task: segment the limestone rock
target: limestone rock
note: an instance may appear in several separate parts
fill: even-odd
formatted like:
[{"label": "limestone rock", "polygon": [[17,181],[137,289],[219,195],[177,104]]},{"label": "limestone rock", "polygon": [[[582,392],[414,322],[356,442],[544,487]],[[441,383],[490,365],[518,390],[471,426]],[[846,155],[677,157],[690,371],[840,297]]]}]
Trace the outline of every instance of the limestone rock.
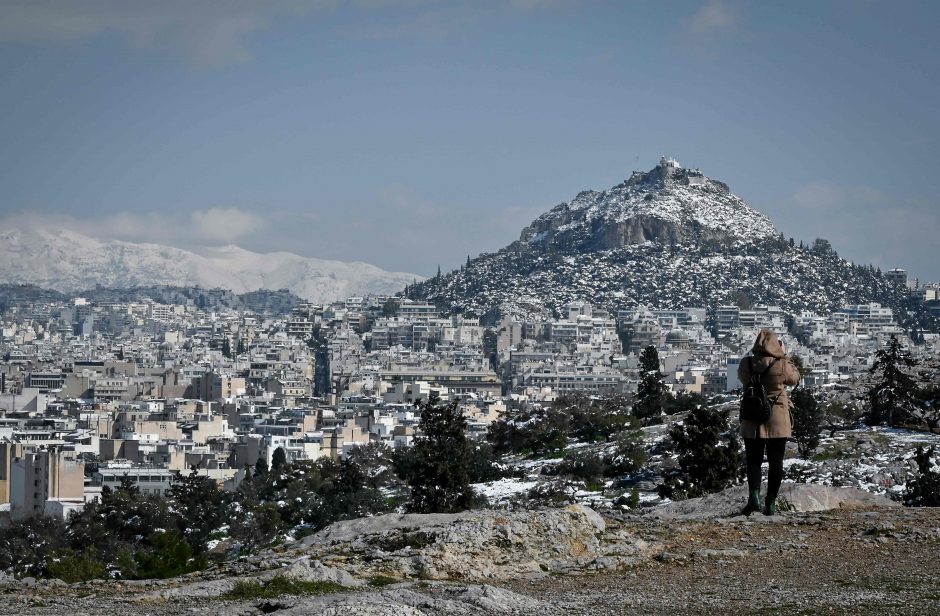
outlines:
[{"label": "limestone rock", "polygon": [[299,599],[291,602],[281,601],[277,613],[287,615],[314,614],[332,616],[344,616],[351,614],[370,616],[468,616],[481,614],[508,615],[540,614],[540,616],[553,616],[562,612],[546,603],[503,589],[485,585],[474,585],[430,583],[420,590],[404,589],[357,593],[353,596],[339,594]]},{"label": "limestone rock", "polygon": [[425,579],[483,581],[519,576],[534,578],[551,572],[560,573],[590,569],[617,569],[635,563],[638,556],[650,552],[652,547],[640,539],[628,536],[608,536],[606,523],[598,513],[583,505],[573,505],[565,508],[521,511],[475,510],[458,514],[402,515],[397,514],[340,522],[300,541],[298,546],[311,561],[320,560],[324,566],[343,569],[359,580],[378,575],[402,579],[419,577]]},{"label": "limestone rock", "polygon": [[177,597],[184,598],[214,598],[232,590],[237,582],[254,578],[224,578],[222,579],[187,583],[150,592],[140,595],[143,600],[166,599]]},{"label": "limestone rock", "polygon": [[305,545],[324,544],[335,542],[346,542],[354,540],[362,536],[387,533],[399,530],[412,529],[420,527],[426,529],[444,526],[469,516],[474,512],[469,511],[453,514],[388,514],[371,517],[354,519],[337,522],[318,532],[301,539],[301,544]]},{"label": "limestone rock", "polygon": [[278,576],[282,576],[310,582],[331,582],[347,587],[359,587],[365,585],[363,581],[355,578],[347,571],[342,569],[328,566],[317,560],[313,560],[309,557],[303,557],[283,568],[267,572],[258,579],[268,579]]},{"label": "limestone rock", "polygon": [[784,498],[793,506],[796,511],[805,512],[813,512],[837,509],[872,509],[899,508],[900,504],[885,497],[876,495],[854,488],[825,486],[809,484],[783,484],[780,496]]},{"label": "limestone rock", "polygon": [[[817,512],[835,509],[878,509],[899,507],[899,504],[887,498],[875,495],[853,488],[835,487],[810,484],[798,484],[786,483],[781,486],[779,497],[786,500],[795,512]],[[737,516],[747,499],[747,487],[737,486],[712,495],[669,503],[653,508],[648,515],[662,519],[711,519]],[[762,519],[759,514],[751,518]]]}]

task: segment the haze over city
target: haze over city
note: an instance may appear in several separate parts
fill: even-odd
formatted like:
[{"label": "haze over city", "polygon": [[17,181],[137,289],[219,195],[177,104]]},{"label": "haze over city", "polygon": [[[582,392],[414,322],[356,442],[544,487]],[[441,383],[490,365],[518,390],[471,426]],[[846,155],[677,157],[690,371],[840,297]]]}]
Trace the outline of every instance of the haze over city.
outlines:
[{"label": "haze over city", "polygon": [[925,280],[940,279],[935,247],[940,223],[936,184],[940,56],[934,43],[940,5],[930,2],[747,3],[730,1],[639,3],[520,0],[513,2],[322,2],[132,3],[92,0],[81,2],[0,2],[0,104],[0,182],[5,188],[0,208],[4,226],[50,223],[103,238],[191,246],[234,244],[257,251],[287,250],[305,256],[370,262],[385,269],[429,275],[510,243],[533,218],[584,189],[607,189],[637,170],[650,170],[664,153],[723,182],[797,241],[826,237],[843,257],[883,268],[902,267]]}]

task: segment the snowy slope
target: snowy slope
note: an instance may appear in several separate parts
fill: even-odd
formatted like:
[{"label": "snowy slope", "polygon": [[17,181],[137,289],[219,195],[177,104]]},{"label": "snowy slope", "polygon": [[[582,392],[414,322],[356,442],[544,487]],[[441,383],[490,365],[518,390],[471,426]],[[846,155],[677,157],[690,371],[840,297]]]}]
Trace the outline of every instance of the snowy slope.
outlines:
[{"label": "snowy slope", "polygon": [[387,272],[369,264],[307,258],[285,252],[260,254],[232,246],[199,249],[198,253],[162,245],[100,240],[71,231],[31,228],[0,231],[0,282],[27,283],[62,291],[83,290],[99,284],[106,287],[126,287],[153,285],[220,287],[239,293],[260,289],[288,289],[309,301],[324,302],[367,293],[384,294],[396,292],[419,277],[408,273]]},{"label": "snowy slope", "polygon": [[768,218],[750,207],[740,198],[732,194],[724,183],[710,179],[697,170],[684,168],[675,161],[663,158],[658,166],[648,172],[634,172],[629,180],[606,191],[584,191],[569,202],[560,204],[538,218],[522,232],[521,241],[537,247],[549,247],[571,249],[613,249],[649,241],[670,243],[713,240],[726,243],[774,236],[779,233]]},{"label": "snowy slope", "polygon": [[798,247],[783,238],[768,218],[731,193],[727,185],[665,158],[649,172],[634,172],[630,179],[606,191],[586,191],[544,213],[521,232],[520,240],[495,253],[482,255],[458,270],[407,288],[408,296],[445,305],[455,312],[479,315],[490,323],[502,315],[537,319],[558,316],[564,303],[581,298],[611,311],[643,304],[653,308],[672,309],[687,306],[706,307],[711,315],[718,306],[739,301],[777,305],[792,314],[807,310],[824,314],[847,304],[877,301],[900,310],[905,292],[871,267],[848,263],[832,251]]}]

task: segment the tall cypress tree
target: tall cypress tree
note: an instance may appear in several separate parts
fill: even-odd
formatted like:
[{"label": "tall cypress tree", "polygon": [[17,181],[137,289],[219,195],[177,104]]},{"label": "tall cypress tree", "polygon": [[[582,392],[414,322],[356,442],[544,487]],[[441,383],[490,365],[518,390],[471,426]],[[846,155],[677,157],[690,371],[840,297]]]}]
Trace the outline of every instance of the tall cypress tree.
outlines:
[{"label": "tall cypress tree", "polygon": [[790,398],[792,405],[791,412],[793,423],[793,436],[797,443],[800,458],[808,459],[814,452],[819,444],[822,425],[822,412],[812,391],[801,387],[796,389],[791,393]]},{"label": "tall cypress tree", "polygon": [[664,381],[664,376],[660,369],[660,364],[658,352],[655,346],[649,345],[642,352],[640,356],[640,364],[641,376],[636,400],[633,407],[633,414],[645,423],[657,423],[664,413],[670,398],[668,390]]},{"label": "tall cypress tree", "polygon": [[272,456],[271,470],[278,470],[282,468],[287,465],[287,458],[285,450],[281,447],[277,447],[274,451]]}]

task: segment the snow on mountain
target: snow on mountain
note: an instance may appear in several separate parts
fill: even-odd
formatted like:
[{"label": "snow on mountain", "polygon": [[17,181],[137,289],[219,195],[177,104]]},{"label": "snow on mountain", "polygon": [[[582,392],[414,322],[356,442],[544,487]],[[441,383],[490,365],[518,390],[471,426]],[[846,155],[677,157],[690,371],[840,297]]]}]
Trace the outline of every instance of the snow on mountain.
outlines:
[{"label": "snow on mountain", "polygon": [[778,235],[778,231],[767,217],[751,208],[740,198],[730,193],[728,185],[708,178],[696,169],[685,169],[678,162],[664,157],[658,166],[648,172],[634,172],[629,180],[608,190],[581,192],[570,202],[560,204],[538,218],[522,232],[521,241],[534,246],[573,249],[611,249],[651,241],[671,243],[714,240],[722,242],[745,241]]},{"label": "snow on mountain", "polygon": [[785,239],[768,218],[731,193],[727,185],[665,158],[649,172],[636,172],[624,183],[604,191],[587,191],[541,215],[521,232],[520,240],[495,253],[484,254],[458,270],[407,288],[408,297],[431,301],[457,312],[476,315],[491,323],[504,314],[526,319],[557,318],[566,302],[582,299],[613,312],[642,304],[654,308],[706,307],[711,319],[719,305],[756,303],[779,306],[793,315],[806,310],[824,314],[847,304],[877,301],[900,310],[905,292],[871,267],[848,263],[824,244],[805,248]]},{"label": "snow on mountain", "polygon": [[303,257],[288,252],[256,253],[233,246],[206,248],[190,251],[163,245],[100,240],[71,231],[35,227],[26,229],[10,229],[0,232],[0,282],[29,283],[61,291],[76,291],[100,285],[107,287],[125,287],[159,285],[219,287],[242,293],[259,289],[288,289],[309,301],[326,302],[362,294],[391,294],[422,277],[407,273],[388,272],[367,263],[335,261]]}]

